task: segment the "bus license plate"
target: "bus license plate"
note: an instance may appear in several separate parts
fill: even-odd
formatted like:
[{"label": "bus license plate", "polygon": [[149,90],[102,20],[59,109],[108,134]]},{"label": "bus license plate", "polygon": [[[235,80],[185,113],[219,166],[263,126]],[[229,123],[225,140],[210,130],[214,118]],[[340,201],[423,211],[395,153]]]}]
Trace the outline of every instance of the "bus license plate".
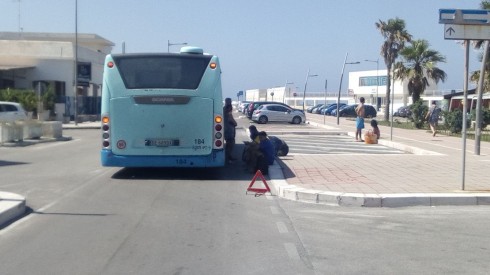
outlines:
[{"label": "bus license plate", "polygon": [[150,140],[146,140],[145,142],[145,145],[149,146],[166,147],[171,146],[175,146],[179,145],[179,141],[178,140],[164,139],[154,139]]}]

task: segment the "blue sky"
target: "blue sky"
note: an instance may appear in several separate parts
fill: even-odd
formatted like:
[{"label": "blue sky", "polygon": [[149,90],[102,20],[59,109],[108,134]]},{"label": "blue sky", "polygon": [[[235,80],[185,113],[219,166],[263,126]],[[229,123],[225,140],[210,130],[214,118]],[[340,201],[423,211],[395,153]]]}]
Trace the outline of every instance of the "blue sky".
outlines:
[{"label": "blue sky", "polygon": [[[443,26],[437,22],[440,8],[478,9],[480,0],[334,0],[167,0],[78,0],[78,32],[83,33],[95,33],[115,43],[114,52],[121,52],[121,44],[126,42],[126,52],[166,52],[168,39],[173,43],[186,42],[190,45],[203,47],[205,51],[219,56],[223,71],[223,87],[225,95],[230,96],[241,90],[282,86],[288,81],[303,92],[307,70],[319,76],[308,80],[308,92],[324,92],[325,80],[328,80],[328,92],[338,91],[341,71],[345,56],[348,51],[348,62],[361,61],[360,65],[347,65],[342,89],[347,90],[347,73],[352,70],[376,70],[376,63],[363,61],[380,59],[380,68],[385,68],[384,62],[379,53],[383,38],[375,27],[375,22],[397,17],[405,20],[407,29],[415,39],[427,39],[433,48],[446,56],[447,62],[439,65],[448,75],[446,82],[439,85],[439,89],[462,89],[464,76],[464,48],[453,40],[444,40]],[[20,0],[20,10],[18,0],[0,0],[0,31],[19,31],[19,23],[24,32],[55,32],[72,33],[75,29],[75,0]],[[470,69],[475,70],[481,67],[473,50],[470,59]],[[177,51],[179,47],[173,46],[170,51]]]}]

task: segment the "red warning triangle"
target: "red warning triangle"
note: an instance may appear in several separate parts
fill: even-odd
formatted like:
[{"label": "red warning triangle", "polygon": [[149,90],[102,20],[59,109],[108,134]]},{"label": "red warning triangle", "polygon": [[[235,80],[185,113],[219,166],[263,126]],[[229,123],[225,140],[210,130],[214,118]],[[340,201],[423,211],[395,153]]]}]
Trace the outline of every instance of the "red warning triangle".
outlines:
[{"label": "red warning triangle", "polygon": [[[247,191],[259,193],[264,193],[268,192],[271,193],[270,189],[265,179],[260,170],[257,170],[257,171],[250,184],[247,190]],[[265,188],[253,188],[253,186],[258,176],[260,178],[264,184]]]}]

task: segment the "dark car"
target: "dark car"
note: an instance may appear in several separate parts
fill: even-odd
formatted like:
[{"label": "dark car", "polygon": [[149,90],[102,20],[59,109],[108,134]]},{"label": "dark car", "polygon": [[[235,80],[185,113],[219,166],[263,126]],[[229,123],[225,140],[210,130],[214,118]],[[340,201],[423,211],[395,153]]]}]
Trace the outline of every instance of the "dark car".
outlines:
[{"label": "dark car", "polygon": [[[333,103],[323,110],[322,109],[322,114],[327,115],[332,115],[332,111],[337,109],[337,104],[335,103]],[[340,108],[347,105],[344,103],[340,103],[339,105],[339,109]]]},{"label": "dark car", "polygon": [[401,106],[394,114],[394,116],[405,117],[410,117],[412,114],[412,110],[411,112],[410,106]]},{"label": "dark car", "polygon": [[[291,108],[289,105],[282,103],[278,102],[266,101],[257,101],[255,102],[251,102],[248,106],[247,110],[247,114],[246,114],[249,119],[251,119],[254,112],[254,110],[258,109],[258,107],[267,104],[277,104],[282,105],[286,107]],[[303,112],[302,109],[301,112]]]},{"label": "dark car", "polygon": [[[342,117],[357,117],[355,110],[358,104],[352,104],[354,105],[349,105],[339,111],[339,116]],[[364,105],[365,109],[365,117],[367,118],[371,118],[376,117],[377,113],[374,106],[368,105]]]},{"label": "dark car", "polygon": [[320,109],[324,107],[325,105],[326,104],[321,104],[320,106],[313,108],[311,113],[314,114],[318,114]]},{"label": "dark car", "polygon": [[314,109],[316,109],[324,105],[325,104],[317,104],[317,105],[310,107],[306,109],[307,113],[312,113]]}]

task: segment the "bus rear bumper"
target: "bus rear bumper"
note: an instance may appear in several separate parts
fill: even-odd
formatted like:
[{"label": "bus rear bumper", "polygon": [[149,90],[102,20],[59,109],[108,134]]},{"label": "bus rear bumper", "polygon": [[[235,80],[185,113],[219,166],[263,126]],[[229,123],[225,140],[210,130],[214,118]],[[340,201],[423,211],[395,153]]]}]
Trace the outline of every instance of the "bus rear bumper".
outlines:
[{"label": "bus rear bumper", "polygon": [[101,150],[101,160],[102,166],[115,167],[223,167],[225,164],[224,150],[219,150],[213,151],[210,155],[200,156],[131,156],[115,155],[109,150]]}]

